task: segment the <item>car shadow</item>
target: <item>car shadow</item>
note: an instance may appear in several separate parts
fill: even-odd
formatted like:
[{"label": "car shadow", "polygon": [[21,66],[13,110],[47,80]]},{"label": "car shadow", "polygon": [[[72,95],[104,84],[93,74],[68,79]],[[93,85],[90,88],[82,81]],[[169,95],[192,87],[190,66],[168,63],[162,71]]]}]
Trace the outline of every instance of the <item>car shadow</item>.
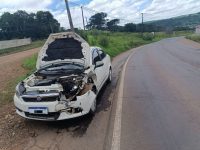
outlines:
[{"label": "car shadow", "polygon": [[[33,134],[33,132],[36,132],[36,136],[38,131],[39,132],[43,130],[53,131],[57,133],[58,134],[63,133],[61,132],[66,131],[73,137],[82,137],[86,132],[93,119],[96,116],[93,116],[89,114],[83,116],[71,119],[60,121],[49,122],[41,121],[29,120],[25,120],[25,123],[28,127],[30,131],[31,129],[31,134]],[[99,113],[102,111],[107,111],[110,106],[111,106],[111,102],[109,100],[110,93],[112,92],[112,84],[105,84],[102,89],[99,93],[97,97],[97,112],[95,113]],[[35,136],[34,134],[33,136]]]},{"label": "car shadow", "polygon": [[71,119],[59,121],[55,121],[49,122],[44,121],[28,120],[27,119],[23,122],[26,124],[26,128],[27,127],[31,137],[36,137],[42,132],[50,132],[48,131],[54,132],[58,134],[59,134],[65,131],[69,133],[72,137],[82,137],[86,132],[92,120],[93,120],[93,116],[91,115],[85,115],[83,116]]}]

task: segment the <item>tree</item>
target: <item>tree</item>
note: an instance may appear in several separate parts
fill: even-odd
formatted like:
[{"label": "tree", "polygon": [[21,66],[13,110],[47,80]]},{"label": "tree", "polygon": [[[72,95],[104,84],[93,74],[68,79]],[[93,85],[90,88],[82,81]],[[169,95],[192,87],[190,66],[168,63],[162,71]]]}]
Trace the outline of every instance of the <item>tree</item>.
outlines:
[{"label": "tree", "polygon": [[88,23],[87,28],[92,29],[96,29],[100,30],[105,29],[106,25],[106,20],[107,14],[102,12],[100,13],[98,13],[90,17],[89,21],[89,25]]},{"label": "tree", "polygon": [[126,32],[136,32],[136,24],[131,23],[127,23],[126,25],[125,23],[124,30]]},{"label": "tree", "polygon": [[50,33],[55,32],[59,32],[60,28],[60,25],[56,19],[55,20],[53,16],[50,12],[46,11],[40,11],[35,14],[36,13],[32,13],[28,14],[27,12],[19,10],[13,14],[12,14],[8,12],[4,13],[0,18],[0,40],[7,40],[15,38],[19,38],[30,37],[34,39],[42,38],[46,38]]},{"label": "tree", "polygon": [[107,27],[109,31],[117,31],[118,27],[118,25],[120,22],[120,20],[118,19],[114,19],[107,22]]}]

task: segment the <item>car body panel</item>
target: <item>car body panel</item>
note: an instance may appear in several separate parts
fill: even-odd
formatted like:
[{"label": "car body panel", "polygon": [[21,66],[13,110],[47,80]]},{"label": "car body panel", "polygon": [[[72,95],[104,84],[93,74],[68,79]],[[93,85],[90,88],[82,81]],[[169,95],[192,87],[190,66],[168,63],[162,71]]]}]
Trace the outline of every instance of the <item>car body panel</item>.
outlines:
[{"label": "car body panel", "polygon": [[[64,32],[62,33],[50,34],[49,38],[47,40],[42,48],[39,53],[38,56],[36,67],[38,69],[42,67],[43,66],[53,63],[61,61],[70,61],[75,62],[82,63],[84,64],[86,68],[90,66],[91,62],[90,55],[90,47],[88,43],[82,38],[77,34],[73,32]],[[80,42],[81,44],[82,49],[80,49],[80,50],[83,55],[84,56],[80,59],[68,59],[70,58],[62,59],[58,59],[50,61],[45,61],[43,60],[46,55],[47,57],[47,54],[48,46],[53,42],[58,39],[62,39],[64,38],[72,38]]]}]

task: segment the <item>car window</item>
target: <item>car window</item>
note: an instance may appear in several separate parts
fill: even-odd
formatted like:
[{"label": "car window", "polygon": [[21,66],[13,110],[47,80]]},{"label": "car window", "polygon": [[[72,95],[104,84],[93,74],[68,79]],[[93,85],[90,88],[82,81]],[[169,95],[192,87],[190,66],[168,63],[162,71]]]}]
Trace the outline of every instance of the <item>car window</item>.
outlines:
[{"label": "car window", "polygon": [[102,50],[99,50],[99,54],[102,60],[103,59],[107,56],[106,55]]},{"label": "car window", "polygon": [[93,64],[96,64],[97,61],[101,61],[101,59],[96,49],[93,51],[93,56],[92,54],[93,58],[92,56]]}]

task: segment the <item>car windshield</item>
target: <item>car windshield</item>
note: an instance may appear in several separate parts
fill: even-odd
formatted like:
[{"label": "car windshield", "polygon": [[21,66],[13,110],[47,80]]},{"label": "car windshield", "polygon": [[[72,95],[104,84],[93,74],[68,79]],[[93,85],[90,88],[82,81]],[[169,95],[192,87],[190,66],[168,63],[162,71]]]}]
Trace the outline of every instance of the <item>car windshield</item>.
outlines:
[{"label": "car windshield", "polygon": [[74,74],[72,73],[78,74],[83,72],[84,70],[84,66],[80,64],[74,63],[59,63],[57,64],[52,64],[44,67],[40,69],[36,72],[36,74],[51,75],[67,74]]}]

